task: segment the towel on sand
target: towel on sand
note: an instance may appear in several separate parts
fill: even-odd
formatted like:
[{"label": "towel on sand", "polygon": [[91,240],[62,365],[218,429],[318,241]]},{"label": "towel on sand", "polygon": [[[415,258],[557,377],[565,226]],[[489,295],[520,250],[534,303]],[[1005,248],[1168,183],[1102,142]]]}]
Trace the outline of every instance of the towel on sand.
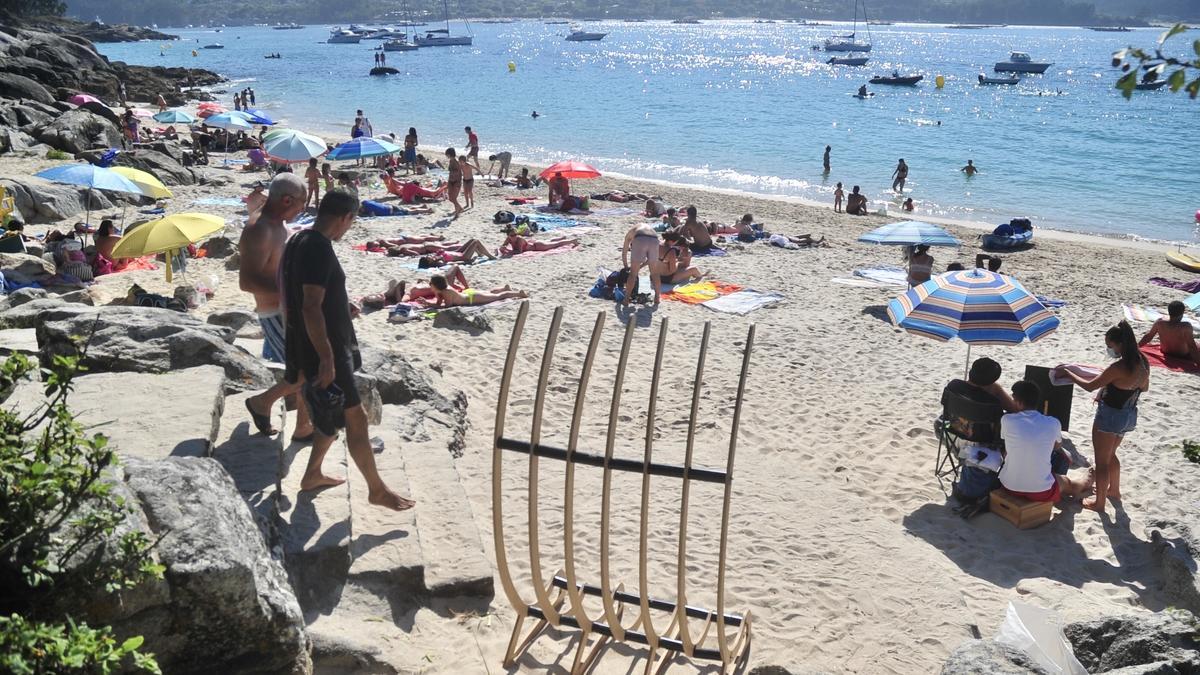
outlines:
[{"label": "towel on sand", "polygon": [[1168,288],[1172,288],[1192,293],[1196,293],[1200,292],[1200,279],[1186,282],[1180,282],[1158,277],[1153,277],[1148,280],[1152,284]]},{"label": "towel on sand", "polygon": [[601,216],[616,216],[635,215],[641,213],[640,211],[627,207],[613,207],[591,211],[592,215]]},{"label": "towel on sand", "polygon": [[242,200],[235,198],[222,198],[206,197],[194,200],[192,203],[196,205],[229,206],[241,206],[244,204]]},{"label": "towel on sand", "polygon": [[[1123,304],[1122,308],[1125,319],[1131,322],[1148,323],[1152,323],[1160,319],[1169,318],[1159,311],[1136,304]],[[1191,324],[1194,332],[1200,328],[1200,319],[1191,319],[1185,315],[1183,321]]]},{"label": "towel on sand", "polygon": [[[547,204],[535,207],[537,211],[545,213],[563,213],[559,207]],[[587,215],[591,213],[590,211],[579,209],[573,209],[565,213],[569,213],[575,215]]]},{"label": "towel on sand", "polygon": [[754,310],[774,304],[783,300],[783,295],[776,293],[765,293],[750,289],[744,289],[700,303],[704,306],[716,311],[741,315],[745,315]]},{"label": "towel on sand", "polygon": [[862,287],[881,288],[907,288],[907,271],[901,268],[893,266],[878,266],[853,270],[851,277],[842,277],[831,279],[833,283]]},{"label": "towel on sand", "polygon": [[500,256],[512,259],[520,259],[541,257],[560,254],[567,253],[579,250],[578,245],[571,245],[540,251],[536,251],[532,250],[510,256]]},{"label": "towel on sand", "polygon": [[716,257],[727,256],[727,251],[721,248],[713,246],[702,251],[693,251],[693,257],[707,257],[711,256]]},{"label": "towel on sand", "polygon": [[567,228],[583,226],[594,226],[591,222],[554,214],[532,214],[528,217],[530,221],[537,224],[539,231],[549,231],[562,228]]},{"label": "towel on sand", "polygon": [[705,280],[683,285],[676,286],[670,291],[662,294],[662,299],[683,302],[689,304],[700,304],[742,290],[742,287],[736,285],[718,281]]},{"label": "towel on sand", "polygon": [[1163,355],[1160,344],[1143,345],[1140,349],[1151,366],[1162,368],[1177,372],[1186,372],[1200,374],[1200,366],[1191,360],[1173,356]]}]

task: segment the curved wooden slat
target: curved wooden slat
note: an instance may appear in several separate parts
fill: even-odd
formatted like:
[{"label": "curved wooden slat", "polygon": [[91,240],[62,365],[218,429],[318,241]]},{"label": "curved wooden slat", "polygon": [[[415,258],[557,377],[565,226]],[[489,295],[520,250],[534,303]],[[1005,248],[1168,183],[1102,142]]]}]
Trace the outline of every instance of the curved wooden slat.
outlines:
[{"label": "curved wooden slat", "polygon": [[503,590],[513,608],[518,612],[517,629],[527,612],[527,606],[517,590],[508,567],[503,524],[502,451],[497,441],[503,437],[510,389],[513,371],[521,338],[529,311],[529,301],[524,301],[521,305],[514,325],[500,383],[494,428],[494,444],[492,462],[492,499],[494,546],[497,565],[497,571]]},{"label": "curved wooden slat", "polygon": [[651,386],[648,402],[641,491],[639,540],[639,575],[640,615],[637,623],[647,638],[652,656],[657,651],[659,640],[658,634],[654,627],[649,601],[648,562],[649,504],[651,479],[650,468],[652,463],[653,445],[656,422],[656,406],[660,381],[662,363],[669,326],[669,319],[664,317],[661,322],[652,375]]},{"label": "curved wooden slat", "polygon": [[692,465],[695,439],[695,431],[703,382],[704,367],[711,330],[711,322],[705,322],[697,364],[687,433],[681,501],[677,569],[677,611],[679,636],[683,646],[683,652],[689,657],[693,655],[695,646],[691,637],[686,612],[686,560],[687,532],[690,490],[690,480],[688,474]]},{"label": "curved wooden slat", "polygon": [[[538,454],[530,453],[528,477],[528,539],[530,550],[531,578],[538,604],[550,625],[557,627],[559,623],[558,607],[553,605],[549,596],[551,586],[544,583],[540,558],[538,505],[539,469]],[[561,325],[563,309],[560,305],[554,312],[545,345],[537,387],[533,413],[530,443],[535,449],[540,442],[542,421],[547,386],[555,348]]]},{"label": "curved wooden slat", "polygon": [[601,597],[605,616],[612,633],[613,639],[619,642],[624,640],[624,629],[620,623],[620,618],[614,607],[609,568],[609,540],[611,509],[611,487],[612,469],[610,465],[615,445],[618,418],[620,411],[620,402],[625,372],[636,321],[631,320],[627,322],[615,377],[611,402],[605,452],[605,465],[603,469],[602,490],[600,545],[600,583],[602,591]]}]

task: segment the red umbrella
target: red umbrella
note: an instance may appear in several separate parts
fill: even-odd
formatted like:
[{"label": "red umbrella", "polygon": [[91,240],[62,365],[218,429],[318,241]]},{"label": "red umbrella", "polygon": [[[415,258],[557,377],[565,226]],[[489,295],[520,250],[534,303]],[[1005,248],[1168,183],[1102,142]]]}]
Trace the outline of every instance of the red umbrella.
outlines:
[{"label": "red umbrella", "polygon": [[570,179],[582,179],[597,178],[602,175],[598,170],[582,162],[575,160],[567,160],[555,164],[542,171],[539,175],[545,179],[549,179],[559,172],[564,177]]},{"label": "red umbrella", "polygon": [[79,93],[68,98],[68,102],[78,105],[91,102],[101,103],[101,101],[95,97],[87,94]]}]

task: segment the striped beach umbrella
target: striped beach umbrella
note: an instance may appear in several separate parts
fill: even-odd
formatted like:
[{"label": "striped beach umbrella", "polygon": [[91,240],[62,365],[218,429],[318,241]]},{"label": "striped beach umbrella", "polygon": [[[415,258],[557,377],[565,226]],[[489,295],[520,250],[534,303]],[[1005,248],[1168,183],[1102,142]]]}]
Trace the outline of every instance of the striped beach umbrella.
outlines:
[{"label": "striped beach umbrella", "polygon": [[191,124],[195,122],[196,118],[186,112],[177,110],[168,110],[157,113],[152,117],[155,121],[166,124]]},{"label": "striped beach umbrella", "polygon": [[918,245],[941,246],[960,246],[961,242],[943,229],[935,225],[919,221],[903,221],[882,226],[859,237],[858,241],[889,245],[901,245],[914,246]]},{"label": "striped beach umbrella", "polygon": [[271,131],[264,135],[263,142],[264,149],[272,160],[288,163],[305,162],[312,158],[320,156],[326,152],[326,145],[323,139],[305,133],[289,129],[279,129]]},{"label": "striped beach umbrella", "polygon": [[334,148],[326,157],[331,160],[358,159],[393,154],[401,152],[402,148],[386,141],[364,136],[343,143]]},{"label": "striped beach umbrella", "polygon": [[980,269],[950,272],[936,276],[888,302],[887,313],[893,323],[911,333],[945,342],[956,336],[968,344],[967,360],[969,364],[971,344],[1017,344],[1027,339],[1032,343],[1055,331],[1061,322],[1047,309],[1022,285],[1012,277]]}]

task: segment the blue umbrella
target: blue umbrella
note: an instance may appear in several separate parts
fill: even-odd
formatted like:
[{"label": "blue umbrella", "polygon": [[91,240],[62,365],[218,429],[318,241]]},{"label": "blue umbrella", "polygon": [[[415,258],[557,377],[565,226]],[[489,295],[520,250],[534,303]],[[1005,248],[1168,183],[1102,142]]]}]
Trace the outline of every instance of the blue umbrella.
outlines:
[{"label": "blue umbrella", "polygon": [[191,124],[196,122],[196,118],[185,112],[176,110],[169,110],[154,114],[153,119],[158,122],[168,124]]},{"label": "blue umbrella", "polygon": [[386,141],[370,137],[360,137],[339,145],[326,156],[330,159],[336,160],[345,159],[359,159],[397,153],[403,151],[400,147]]},{"label": "blue umbrella", "polygon": [[209,117],[204,121],[207,125],[223,129],[248,130],[252,129],[251,123],[244,117],[239,112],[235,111],[218,114]]},{"label": "blue umbrella", "polygon": [[885,225],[859,237],[858,241],[881,244],[898,245],[960,246],[961,242],[941,228],[935,225],[918,221],[906,221]]},{"label": "blue umbrella", "polygon": [[142,194],[141,189],[127,178],[112,170],[88,164],[80,163],[62,165],[38,172],[35,176],[57,183],[82,186],[88,187],[89,197],[87,201],[87,219],[90,220],[90,190],[97,189],[138,194]]},{"label": "blue umbrella", "polygon": [[1183,301],[1186,307],[1194,311],[1200,311],[1200,291],[1190,296]]},{"label": "blue umbrella", "polygon": [[1017,281],[1011,277],[980,269],[943,273],[913,288],[889,302],[887,312],[893,323],[911,333],[942,341],[957,337],[968,344],[968,363],[971,344],[1017,344],[1027,339],[1031,342],[1037,341],[1057,329],[1061,321]]},{"label": "blue umbrella", "polygon": [[241,111],[246,117],[248,121],[252,122],[253,124],[270,126],[277,123],[268,115],[259,109],[250,108]]}]

